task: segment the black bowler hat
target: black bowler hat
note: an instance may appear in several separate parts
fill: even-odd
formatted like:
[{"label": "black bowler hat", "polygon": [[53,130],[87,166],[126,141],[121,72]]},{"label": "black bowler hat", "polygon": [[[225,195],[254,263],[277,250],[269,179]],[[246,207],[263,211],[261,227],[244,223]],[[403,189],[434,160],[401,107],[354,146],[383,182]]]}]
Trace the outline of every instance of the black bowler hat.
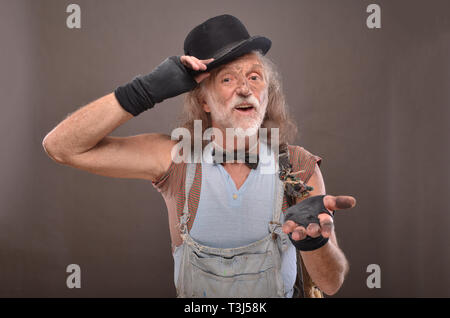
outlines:
[{"label": "black bowler hat", "polygon": [[[250,36],[247,30],[241,21],[233,16],[225,14],[211,18],[194,28],[187,36],[184,43],[184,51],[185,55],[190,55],[202,60],[211,58],[215,58],[211,63],[207,64],[207,71],[229,62],[234,59],[245,54],[249,53],[254,50],[259,50],[264,56],[271,47],[271,40],[262,36]],[[192,72],[196,74],[201,72]]]}]

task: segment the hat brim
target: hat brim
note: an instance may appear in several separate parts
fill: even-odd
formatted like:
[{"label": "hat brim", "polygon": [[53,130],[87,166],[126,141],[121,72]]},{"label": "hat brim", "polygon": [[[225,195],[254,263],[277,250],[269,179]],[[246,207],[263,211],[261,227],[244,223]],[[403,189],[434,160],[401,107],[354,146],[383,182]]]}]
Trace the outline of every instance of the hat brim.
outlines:
[{"label": "hat brim", "polygon": [[201,73],[208,72],[241,56],[256,50],[261,52],[264,56],[268,52],[271,47],[271,40],[265,37],[259,36],[253,36],[248,39],[235,43],[225,48],[212,57],[215,60],[208,64],[207,65],[207,70],[203,71],[198,71],[190,70],[192,77]]}]

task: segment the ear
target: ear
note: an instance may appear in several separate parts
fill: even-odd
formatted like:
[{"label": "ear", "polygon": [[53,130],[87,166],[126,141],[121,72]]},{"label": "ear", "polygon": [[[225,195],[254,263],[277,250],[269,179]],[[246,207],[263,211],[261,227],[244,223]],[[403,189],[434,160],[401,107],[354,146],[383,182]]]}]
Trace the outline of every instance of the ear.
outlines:
[{"label": "ear", "polygon": [[206,95],[208,94],[207,91],[208,90],[210,86],[211,76],[209,76],[201,83],[202,87],[200,89],[198,96],[198,100],[203,109],[206,113],[211,113],[211,109],[209,105],[208,104],[208,99]]},{"label": "ear", "polygon": [[210,113],[211,111],[210,107],[209,106],[203,98],[202,100],[202,107],[205,112]]},{"label": "ear", "polygon": [[211,110],[206,100],[206,98],[202,92],[201,94],[199,94],[198,100],[200,103],[202,107],[205,112],[210,113],[211,111]]}]

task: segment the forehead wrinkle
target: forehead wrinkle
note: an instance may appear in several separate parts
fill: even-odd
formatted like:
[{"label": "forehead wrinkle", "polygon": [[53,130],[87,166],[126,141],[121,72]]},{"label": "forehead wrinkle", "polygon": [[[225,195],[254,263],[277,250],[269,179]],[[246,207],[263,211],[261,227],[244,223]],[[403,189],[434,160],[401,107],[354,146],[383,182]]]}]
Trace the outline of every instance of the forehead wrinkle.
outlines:
[{"label": "forehead wrinkle", "polygon": [[[232,72],[238,72],[242,70],[243,68],[242,66],[236,65],[226,65],[224,66],[218,70],[217,75],[221,74],[223,72],[227,72],[225,71]],[[263,66],[261,64],[257,63],[258,64],[252,64],[249,69],[250,70],[259,69],[263,70]]]}]

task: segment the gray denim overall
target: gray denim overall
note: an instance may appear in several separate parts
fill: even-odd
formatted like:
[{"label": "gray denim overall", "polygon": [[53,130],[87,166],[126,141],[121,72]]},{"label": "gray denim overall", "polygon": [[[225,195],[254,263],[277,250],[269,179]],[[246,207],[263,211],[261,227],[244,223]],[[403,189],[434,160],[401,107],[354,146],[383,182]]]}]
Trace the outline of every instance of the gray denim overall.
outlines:
[{"label": "gray denim overall", "polygon": [[281,252],[287,249],[289,240],[286,234],[282,233],[280,221],[284,191],[283,182],[276,177],[276,181],[272,221],[268,225],[268,234],[263,239],[242,247],[232,248],[215,248],[202,245],[192,239],[187,229],[187,223],[190,217],[188,209],[188,201],[190,189],[195,175],[196,163],[187,163],[185,190],[186,189],[184,209],[180,221],[180,228],[184,246],[176,287],[178,297],[216,297],[220,298],[285,297],[284,283],[281,274]]}]

